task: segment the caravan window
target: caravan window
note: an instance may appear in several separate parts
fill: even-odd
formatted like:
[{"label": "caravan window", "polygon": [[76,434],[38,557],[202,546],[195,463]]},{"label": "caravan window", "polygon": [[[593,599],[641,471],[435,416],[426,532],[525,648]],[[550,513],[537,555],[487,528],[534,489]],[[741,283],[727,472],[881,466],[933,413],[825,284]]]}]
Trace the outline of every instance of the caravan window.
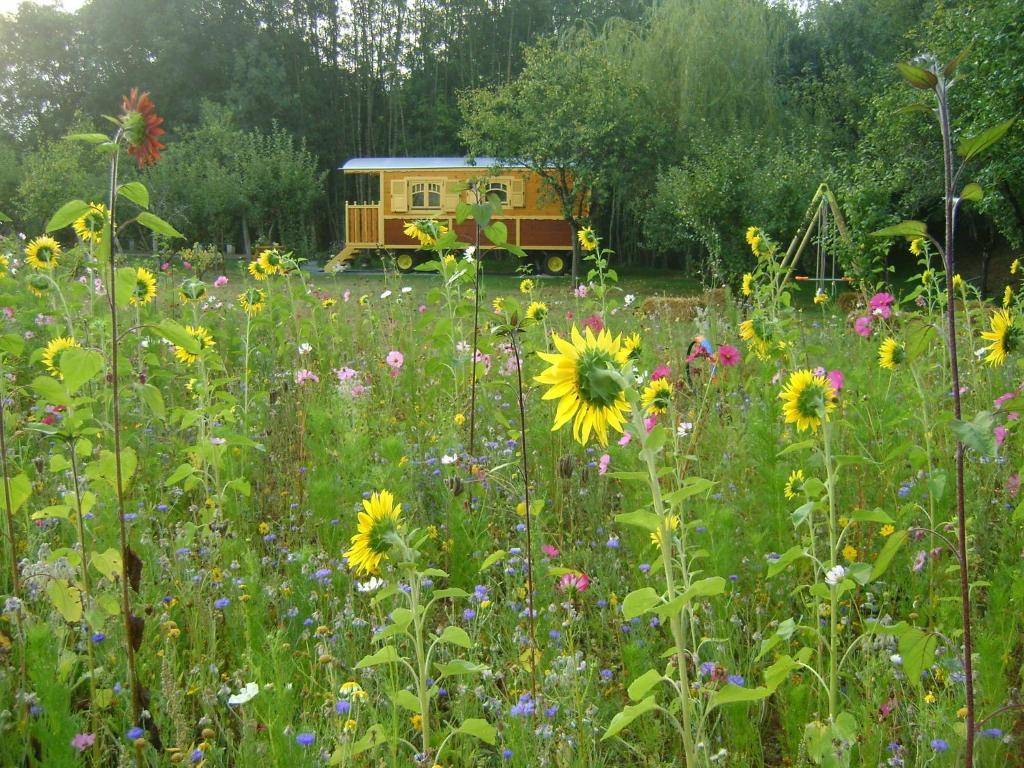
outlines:
[{"label": "caravan window", "polygon": [[484,197],[488,198],[493,195],[497,197],[500,202],[504,205],[508,203],[508,184],[503,181],[490,181],[487,186]]},{"label": "caravan window", "polygon": [[410,184],[410,207],[413,209],[420,209],[424,210],[435,209],[440,209],[441,205],[441,184],[437,182],[418,181]]}]

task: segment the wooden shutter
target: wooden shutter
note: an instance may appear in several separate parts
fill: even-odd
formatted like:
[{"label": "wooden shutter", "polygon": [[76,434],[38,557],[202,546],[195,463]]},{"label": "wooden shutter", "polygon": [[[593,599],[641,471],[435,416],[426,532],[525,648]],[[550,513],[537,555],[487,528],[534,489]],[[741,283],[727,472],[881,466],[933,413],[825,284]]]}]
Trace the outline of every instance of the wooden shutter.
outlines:
[{"label": "wooden shutter", "polygon": [[407,188],[406,180],[401,180],[393,180],[390,182],[391,198],[391,208],[392,212],[401,213],[408,211]]},{"label": "wooden shutter", "polygon": [[511,178],[508,200],[509,207],[525,207],[525,181],[521,178]]},{"label": "wooden shutter", "polygon": [[450,186],[452,186],[446,178],[442,182],[442,190],[444,190],[442,198],[442,207],[445,212],[454,212],[460,200],[461,193],[451,191]]}]

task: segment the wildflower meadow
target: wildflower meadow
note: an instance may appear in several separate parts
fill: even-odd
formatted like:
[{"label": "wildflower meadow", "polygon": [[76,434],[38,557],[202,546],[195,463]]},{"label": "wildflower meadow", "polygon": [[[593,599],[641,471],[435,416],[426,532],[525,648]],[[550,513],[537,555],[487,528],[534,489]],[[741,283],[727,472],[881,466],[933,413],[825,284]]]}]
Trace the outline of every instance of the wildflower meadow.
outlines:
[{"label": "wildflower meadow", "polygon": [[[933,150],[946,169],[945,213],[879,228],[865,242],[901,264],[815,288],[796,281],[790,252],[756,221],[734,222],[749,251],[749,271],[679,298],[623,274],[596,226],[579,228],[580,278],[489,273],[497,251],[516,252],[497,197],[461,196],[453,216],[472,239],[432,218],[410,215],[402,226],[421,245],[414,272],[324,273],[288,248],[263,247],[255,257],[206,263],[129,170],[158,166],[168,141],[157,94],[131,90],[113,110],[108,131],[64,138],[104,157],[107,186],[57,206],[40,232],[0,225],[0,457],[3,529],[0,583],[0,766],[414,766],[419,768],[661,766],[1014,766],[1024,753],[1024,501],[1021,497],[1024,322],[1019,261],[1002,296],[986,298],[956,271],[956,214],[983,199],[970,164],[1011,129],[1005,122],[953,144],[948,97],[959,63],[918,60],[900,70],[937,128]],[[154,254],[126,253],[126,234],[143,230],[162,244]]]}]

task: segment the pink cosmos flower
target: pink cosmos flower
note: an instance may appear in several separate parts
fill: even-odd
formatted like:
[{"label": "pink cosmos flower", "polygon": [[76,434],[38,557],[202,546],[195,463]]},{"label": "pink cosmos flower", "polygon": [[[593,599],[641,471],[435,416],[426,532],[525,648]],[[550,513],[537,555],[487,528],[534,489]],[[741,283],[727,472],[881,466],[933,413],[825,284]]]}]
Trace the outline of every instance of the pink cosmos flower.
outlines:
[{"label": "pink cosmos flower", "polygon": [[561,578],[558,585],[559,590],[566,593],[581,593],[585,591],[589,588],[590,579],[585,573],[581,572],[565,573]]},{"label": "pink cosmos flower", "polygon": [[1002,425],[997,425],[993,430],[997,447],[998,446],[1002,446],[1004,443],[1008,433],[1008,431],[1006,427]]},{"label": "pink cosmos flower", "polygon": [[386,358],[386,364],[394,370],[400,370],[404,363],[404,357],[402,353],[394,349],[393,351],[389,352]]},{"label": "pink cosmos flower", "polygon": [[611,460],[610,454],[605,453],[600,457],[598,465],[598,469],[599,475],[604,475],[607,473]]},{"label": "pink cosmos flower", "polygon": [[646,429],[649,434],[657,424],[657,416],[653,414],[645,417],[644,424]]},{"label": "pink cosmos flower", "polygon": [[160,269],[163,271],[169,271],[171,267],[170,263],[168,262],[164,262],[163,264],[162,262]]},{"label": "pink cosmos flower", "polygon": [[357,374],[357,370],[347,367],[342,367],[338,369],[333,369],[339,381],[346,381],[355,378]]},{"label": "pink cosmos flower", "polygon": [[671,378],[672,372],[668,366],[660,365],[654,369],[651,375],[651,379],[652,381]]},{"label": "pink cosmos flower", "polygon": [[96,740],[96,735],[93,733],[77,733],[71,741],[71,746],[81,752],[83,752],[94,745]]},{"label": "pink cosmos flower", "polygon": [[225,275],[219,275],[214,282],[214,286],[218,288],[222,287],[228,284],[229,280]]},{"label": "pink cosmos flower", "polygon": [[574,295],[578,298],[586,298],[588,291],[587,284],[580,284],[574,291]]},{"label": "pink cosmos flower", "polygon": [[838,394],[843,389],[845,382],[843,373],[840,370],[836,369],[828,372],[827,377],[832,386]]},{"label": "pink cosmos flower", "polygon": [[618,445],[623,446],[628,445],[631,441],[632,437],[630,432],[624,431],[622,435],[618,441]]},{"label": "pink cosmos flower", "polygon": [[824,367],[820,366],[814,368],[812,372],[814,376],[818,377],[822,377],[826,375],[826,371]]},{"label": "pink cosmos flower", "polygon": [[183,261],[183,266],[186,270],[190,270],[192,267],[191,263],[188,261]]},{"label": "pink cosmos flower", "polygon": [[418,307],[417,311],[421,314],[425,313],[427,310],[427,305],[423,304],[422,304]]},{"label": "pink cosmos flower", "polygon": [[594,314],[582,321],[582,325],[586,328],[590,328],[595,334],[599,333],[603,330],[604,326],[603,322],[599,315]]},{"label": "pink cosmos flower", "polygon": [[295,374],[295,383],[300,385],[307,381],[311,381],[315,383],[319,383],[319,377],[313,372],[306,369],[298,369]]},{"label": "pink cosmos flower", "polygon": [[862,337],[866,338],[870,336],[872,332],[872,318],[868,316],[856,318],[854,325],[855,332]]},{"label": "pink cosmos flower", "polygon": [[895,300],[893,295],[887,292],[880,292],[873,295],[869,301],[869,307],[872,313],[886,319],[890,318],[891,312],[891,306]]},{"label": "pink cosmos flower", "polygon": [[2,309],[4,315],[7,319],[11,319],[15,316],[15,312],[13,308],[7,306]]},{"label": "pink cosmos flower", "polygon": [[557,548],[548,544],[546,544],[541,547],[543,553],[550,558],[554,558],[558,557],[560,553]]},{"label": "pink cosmos flower", "polygon": [[739,350],[735,347],[731,345],[721,345],[718,350],[718,362],[727,367],[732,367],[738,365],[741,360],[741,356]]},{"label": "pink cosmos flower", "polygon": [[993,405],[997,410],[1001,408],[1003,404],[1016,397],[1018,392],[1011,392],[1013,391],[1005,393],[993,401]]},{"label": "pink cosmos flower", "polygon": [[351,296],[351,290],[347,289],[346,289],[343,294],[343,300],[344,302],[348,302],[350,300]]}]

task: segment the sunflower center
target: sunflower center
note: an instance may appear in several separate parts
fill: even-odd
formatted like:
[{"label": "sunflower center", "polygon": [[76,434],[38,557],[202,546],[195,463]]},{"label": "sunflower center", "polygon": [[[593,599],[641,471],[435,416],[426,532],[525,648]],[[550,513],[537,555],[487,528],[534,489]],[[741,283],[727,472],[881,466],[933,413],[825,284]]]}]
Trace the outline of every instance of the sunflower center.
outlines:
[{"label": "sunflower center", "polygon": [[616,376],[610,368],[613,363],[611,354],[603,350],[597,349],[588,349],[580,355],[577,366],[577,387],[583,400],[590,405],[601,407],[612,407],[621,395],[621,388]]},{"label": "sunflower center", "polygon": [[796,405],[798,411],[804,417],[819,417],[824,407],[824,402],[823,393],[820,387],[815,384],[810,384],[803,389],[799,394],[797,398]]},{"label": "sunflower center", "polygon": [[392,545],[391,536],[396,530],[396,525],[392,519],[388,517],[383,517],[375,520],[367,536],[367,544],[370,550],[379,555],[387,554],[390,550]]},{"label": "sunflower center", "polygon": [[1003,340],[1003,345],[1004,349],[1008,354],[1016,351],[1020,345],[1022,335],[1024,335],[1021,329],[1013,325],[1008,325],[1004,333]]}]

